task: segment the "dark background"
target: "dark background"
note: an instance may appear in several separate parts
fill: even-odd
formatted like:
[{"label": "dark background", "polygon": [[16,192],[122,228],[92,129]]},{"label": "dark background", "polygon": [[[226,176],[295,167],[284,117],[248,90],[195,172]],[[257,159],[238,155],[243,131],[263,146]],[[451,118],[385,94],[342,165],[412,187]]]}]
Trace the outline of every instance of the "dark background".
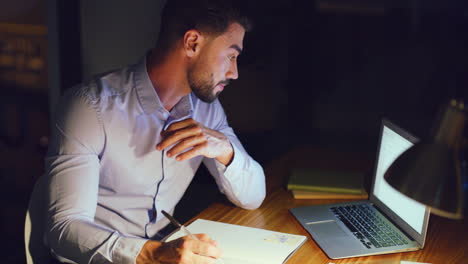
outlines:
[{"label": "dark background", "polygon": [[[232,126],[252,156],[264,165],[297,146],[311,145],[327,149],[374,154],[376,147],[381,117],[386,117],[420,137],[428,136],[438,108],[447,98],[460,97],[468,101],[468,50],[468,6],[463,0],[288,0],[257,0],[245,3],[255,22],[254,30],[246,36],[243,53],[239,60],[240,78],[229,86],[220,97]],[[159,13],[165,1],[144,0],[136,1],[16,0],[1,4],[0,19],[0,181],[2,208],[0,231],[6,244],[2,251],[1,263],[24,263],[23,226],[27,203],[34,182],[43,172],[43,158],[46,150],[51,116],[58,98],[64,90],[95,74],[135,62],[155,43],[159,25]],[[196,197],[196,205],[185,199],[178,211],[179,217],[184,221],[218,196],[209,177],[203,169],[196,178],[188,194]],[[45,63],[43,68],[32,70],[24,67],[21,60],[41,57]],[[37,79],[36,83],[24,83],[21,73]],[[22,25],[27,30],[18,30],[16,25]],[[46,34],[36,33],[45,28]]]}]

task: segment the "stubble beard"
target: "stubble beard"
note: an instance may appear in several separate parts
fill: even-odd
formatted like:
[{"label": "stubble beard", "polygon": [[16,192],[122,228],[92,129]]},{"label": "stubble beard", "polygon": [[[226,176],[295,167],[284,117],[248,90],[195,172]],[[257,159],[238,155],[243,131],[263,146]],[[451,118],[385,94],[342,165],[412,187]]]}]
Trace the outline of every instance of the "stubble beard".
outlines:
[{"label": "stubble beard", "polygon": [[204,58],[200,58],[200,59],[192,65],[188,70],[187,75],[187,79],[190,87],[194,94],[201,100],[205,102],[210,103],[216,100],[221,92],[219,91],[215,93],[214,91],[217,85],[222,84],[225,86],[230,82],[227,80],[215,84],[213,73],[209,73],[208,69],[209,69]]},{"label": "stubble beard", "polygon": [[[210,103],[212,102],[219,96],[220,92],[214,93],[214,90],[215,86],[213,80],[213,76],[212,74],[206,78],[202,78],[195,73],[195,71],[189,71],[188,74],[188,82],[191,89],[196,96],[201,100],[205,102]],[[197,74],[200,75],[202,74]]]}]

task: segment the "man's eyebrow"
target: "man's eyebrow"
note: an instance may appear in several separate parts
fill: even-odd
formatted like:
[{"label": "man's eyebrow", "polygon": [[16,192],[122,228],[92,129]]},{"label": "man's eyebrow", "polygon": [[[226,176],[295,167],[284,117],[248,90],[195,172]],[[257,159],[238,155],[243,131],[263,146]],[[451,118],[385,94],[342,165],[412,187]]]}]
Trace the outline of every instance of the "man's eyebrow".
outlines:
[{"label": "man's eyebrow", "polygon": [[234,50],[238,51],[239,55],[242,53],[242,49],[236,44],[232,44],[229,48],[236,49]]}]

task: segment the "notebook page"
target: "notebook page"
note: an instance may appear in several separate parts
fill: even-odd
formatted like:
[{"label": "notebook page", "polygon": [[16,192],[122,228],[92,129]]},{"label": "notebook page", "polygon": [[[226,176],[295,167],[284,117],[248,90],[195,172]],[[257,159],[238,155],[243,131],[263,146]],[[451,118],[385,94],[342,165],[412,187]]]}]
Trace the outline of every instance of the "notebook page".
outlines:
[{"label": "notebook page", "polygon": [[[194,234],[201,233],[206,233],[217,242],[224,254],[223,260],[225,264],[281,264],[306,241],[306,236],[288,234],[261,229],[229,224],[201,219],[197,219],[186,228]],[[169,241],[185,235],[181,232],[177,232],[165,240]]]}]

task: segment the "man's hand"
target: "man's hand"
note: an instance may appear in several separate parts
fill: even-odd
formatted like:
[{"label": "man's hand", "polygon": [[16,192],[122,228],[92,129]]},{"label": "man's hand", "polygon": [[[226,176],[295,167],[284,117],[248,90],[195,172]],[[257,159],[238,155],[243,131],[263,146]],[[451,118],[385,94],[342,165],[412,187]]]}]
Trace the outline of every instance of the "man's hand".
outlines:
[{"label": "man's hand", "polygon": [[168,158],[175,156],[178,161],[187,160],[199,155],[202,155],[209,158],[216,158],[218,161],[227,166],[232,160],[234,152],[229,140],[225,135],[217,131],[208,128],[190,118],[171,124],[167,129],[161,133],[163,140],[156,146],[157,150],[162,150],[174,145],[167,153]]},{"label": "man's hand", "polygon": [[211,264],[215,264],[218,258],[220,258],[222,254],[215,241],[210,239],[206,234],[196,234],[195,236],[200,240],[193,239],[189,236],[185,236],[169,242],[161,242],[149,240],[145,243],[136,260],[136,264]]}]

